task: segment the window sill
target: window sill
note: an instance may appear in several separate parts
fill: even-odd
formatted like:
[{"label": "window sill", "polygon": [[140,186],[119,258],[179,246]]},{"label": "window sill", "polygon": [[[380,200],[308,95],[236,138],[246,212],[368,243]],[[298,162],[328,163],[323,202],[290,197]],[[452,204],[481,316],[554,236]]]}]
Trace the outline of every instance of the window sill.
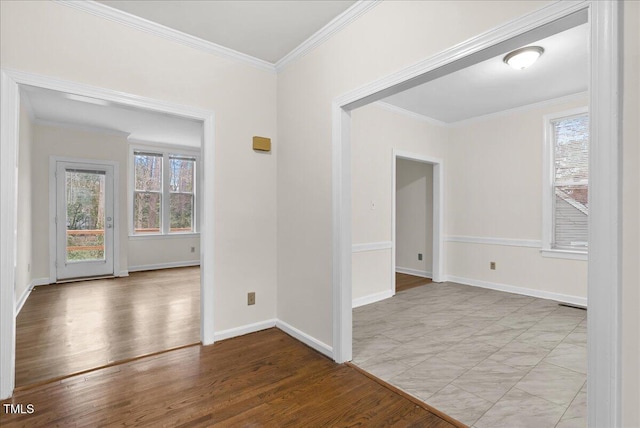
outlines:
[{"label": "window sill", "polygon": [[571,250],[551,249],[543,249],[539,251],[541,252],[542,257],[557,258],[587,261],[588,259],[588,251]]},{"label": "window sill", "polygon": [[169,239],[192,238],[200,238],[200,233],[196,232],[194,233],[182,233],[160,234],[156,234],[134,235],[129,235],[129,240],[137,241],[138,240],[156,240]]}]

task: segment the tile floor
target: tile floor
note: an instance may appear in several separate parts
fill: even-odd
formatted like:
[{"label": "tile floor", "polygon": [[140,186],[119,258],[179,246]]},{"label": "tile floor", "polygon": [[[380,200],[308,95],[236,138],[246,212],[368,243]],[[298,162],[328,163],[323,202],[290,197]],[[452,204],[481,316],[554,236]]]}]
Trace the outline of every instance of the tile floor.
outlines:
[{"label": "tile floor", "polygon": [[586,311],[562,306],[552,301],[451,283],[425,285],[396,294],[393,298],[355,309],[353,315],[353,363],[380,378],[400,388],[464,423],[477,428],[556,427],[561,428],[586,427]]}]

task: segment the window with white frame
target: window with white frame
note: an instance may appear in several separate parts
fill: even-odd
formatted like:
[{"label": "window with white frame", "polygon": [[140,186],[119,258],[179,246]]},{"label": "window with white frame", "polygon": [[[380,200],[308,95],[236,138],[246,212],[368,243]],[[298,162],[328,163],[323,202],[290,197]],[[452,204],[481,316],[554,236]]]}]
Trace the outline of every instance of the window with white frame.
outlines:
[{"label": "window with white frame", "polygon": [[197,158],[194,154],[171,150],[133,149],[132,154],[132,235],[139,235],[189,233],[197,232],[196,218],[197,196],[196,190],[197,186]]},{"label": "window with white frame", "polygon": [[589,186],[589,118],[587,110],[584,108],[545,117],[546,134],[545,139],[545,182],[543,210],[544,208],[544,249],[564,253],[586,253],[588,249],[588,228],[589,206],[588,200]]}]

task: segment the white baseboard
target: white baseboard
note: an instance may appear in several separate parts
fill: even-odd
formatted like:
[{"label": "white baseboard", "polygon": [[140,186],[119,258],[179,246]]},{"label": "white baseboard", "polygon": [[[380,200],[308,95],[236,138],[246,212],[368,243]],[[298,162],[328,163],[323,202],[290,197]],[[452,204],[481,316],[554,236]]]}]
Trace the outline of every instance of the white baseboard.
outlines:
[{"label": "white baseboard", "polygon": [[353,299],[352,304],[352,308],[356,308],[362,306],[370,304],[389,298],[393,296],[393,292],[390,290],[385,291],[369,295],[355,299]]},{"label": "white baseboard", "polygon": [[40,278],[32,279],[31,285],[34,286],[49,285],[51,282],[49,277],[42,277],[44,278]]},{"label": "white baseboard", "polygon": [[128,273],[133,272],[162,269],[182,267],[195,266],[200,265],[200,260],[193,260],[195,261],[174,262],[154,264],[143,265],[133,266],[129,266],[127,275],[128,277]]},{"label": "white baseboard", "polygon": [[447,277],[447,281],[494,290],[529,296],[582,306],[586,308],[587,306],[587,298],[533,289],[505,284],[496,283],[485,281],[449,275]]},{"label": "white baseboard", "polygon": [[275,327],[276,325],[276,319],[271,319],[269,320],[263,321],[250,324],[221,331],[214,333],[214,341],[218,341],[235,337],[240,336],[259,331]]},{"label": "white baseboard", "polygon": [[302,342],[321,353],[333,359],[333,348],[330,346],[303,332],[283,321],[277,319],[276,323],[276,327],[296,339]]},{"label": "white baseboard", "polygon": [[23,307],[27,300],[34,286],[33,281],[24,291],[17,302],[16,301],[15,315],[17,316]]},{"label": "white baseboard", "polygon": [[121,270],[118,276],[119,277],[128,277],[129,275],[129,271],[127,270]]},{"label": "white baseboard", "polygon": [[432,278],[432,272],[419,270],[408,268],[400,267],[396,267],[395,270],[396,273],[400,273],[412,275],[422,277],[428,278]]}]

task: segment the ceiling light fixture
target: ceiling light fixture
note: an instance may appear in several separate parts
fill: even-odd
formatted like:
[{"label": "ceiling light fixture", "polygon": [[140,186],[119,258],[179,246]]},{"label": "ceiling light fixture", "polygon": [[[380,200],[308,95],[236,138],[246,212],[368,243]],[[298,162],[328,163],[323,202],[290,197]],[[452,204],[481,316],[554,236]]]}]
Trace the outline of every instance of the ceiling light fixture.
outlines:
[{"label": "ceiling light fixture", "polygon": [[73,94],[65,94],[64,97],[70,100],[82,102],[92,104],[104,106],[108,106],[112,104],[108,101],[104,100],[85,96]]},{"label": "ceiling light fixture", "polygon": [[508,65],[517,70],[522,70],[532,65],[543,54],[544,50],[541,46],[528,46],[513,51],[506,55],[503,60]]}]

